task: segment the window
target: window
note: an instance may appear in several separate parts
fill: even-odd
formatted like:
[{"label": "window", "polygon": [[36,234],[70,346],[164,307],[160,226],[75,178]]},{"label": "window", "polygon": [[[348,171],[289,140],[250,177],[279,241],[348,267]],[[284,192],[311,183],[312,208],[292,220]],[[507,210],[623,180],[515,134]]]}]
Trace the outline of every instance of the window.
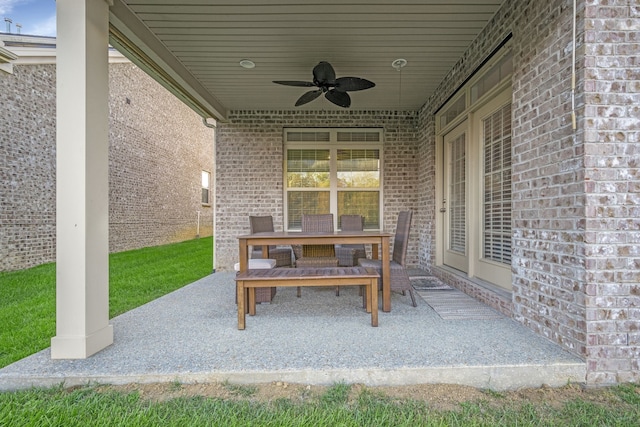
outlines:
[{"label": "window", "polygon": [[300,230],[302,214],[333,213],[336,221],[335,227],[340,229],[339,216],[345,214],[358,214],[365,217],[365,229],[379,229],[381,225],[381,173],[382,129],[286,129],[285,134],[286,159],[285,164],[285,187],[286,225],[288,230]]},{"label": "window", "polygon": [[202,171],[201,176],[201,183],[202,189],[201,196],[202,198],[201,203],[204,205],[208,205],[211,203],[210,198],[210,179],[211,175],[210,172]]}]

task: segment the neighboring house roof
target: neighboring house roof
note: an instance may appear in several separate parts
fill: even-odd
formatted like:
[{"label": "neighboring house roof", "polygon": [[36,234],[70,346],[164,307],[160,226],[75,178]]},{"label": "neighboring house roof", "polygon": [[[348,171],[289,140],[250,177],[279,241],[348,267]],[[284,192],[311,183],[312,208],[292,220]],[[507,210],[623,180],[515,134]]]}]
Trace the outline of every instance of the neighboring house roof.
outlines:
[{"label": "neighboring house roof", "polygon": [[[0,70],[10,73],[13,73],[13,65],[56,64],[56,37],[51,37],[0,33]],[[110,63],[128,63],[130,61],[114,48],[109,48],[109,59]]]}]

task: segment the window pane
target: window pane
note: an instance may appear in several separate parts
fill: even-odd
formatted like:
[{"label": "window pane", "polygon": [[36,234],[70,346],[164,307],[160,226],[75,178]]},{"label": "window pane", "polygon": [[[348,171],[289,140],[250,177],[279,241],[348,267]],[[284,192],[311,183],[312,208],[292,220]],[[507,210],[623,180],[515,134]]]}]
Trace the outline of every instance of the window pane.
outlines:
[{"label": "window pane", "polygon": [[373,132],[359,131],[351,131],[347,132],[337,132],[337,142],[379,142],[381,134],[377,131]]},{"label": "window pane", "polygon": [[484,134],[484,185],[483,258],[506,264],[511,264],[511,140],[511,105],[508,104],[486,119],[483,124]]},{"label": "window pane", "polygon": [[380,171],[379,150],[375,149],[359,149],[355,150],[339,149],[337,152],[337,169],[338,187],[343,188],[379,188],[380,182]]},{"label": "window pane", "polygon": [[440,123],[443,128],[449,123],[450,123],[463,112],[466,108],[466,98],[462,95],[458,100],[447,109],[441,116],[441,121]]},{"label": "window pane", "polygon": [[209,198],[210,188],[209,190],[210,182],[210,172],[205,171],[201,171],[201,184],[202,188],[201,199],[201,203],[205,204],[209,204],[210,203]]},{"label": "window pane", "polygon": [[287,194],[288,220],[288,229],[300,230],[302,214],[321,214],[330,213],[330,193],[327,191],[289,191]]},{"label": "window pane", "polygon": [[322,150],[306,149],[289,149],[287,152],[287,188],[328,188],[330,185],[330,177],[329,173],[330,169],[329,154],[329,149]]},{"label": "window pane", "polygon": [[378,191],[338,191],[338,217],[345,214],[360,215],[364,217],[364,229],[380,229],[379,206],[380,195]]},{"label": "window pane", "polygon": [[307,142],[311,141],[328,142],[330,139],[330,133],[327,131],[302,131],[298,132],[287,132],[287,142]]}]

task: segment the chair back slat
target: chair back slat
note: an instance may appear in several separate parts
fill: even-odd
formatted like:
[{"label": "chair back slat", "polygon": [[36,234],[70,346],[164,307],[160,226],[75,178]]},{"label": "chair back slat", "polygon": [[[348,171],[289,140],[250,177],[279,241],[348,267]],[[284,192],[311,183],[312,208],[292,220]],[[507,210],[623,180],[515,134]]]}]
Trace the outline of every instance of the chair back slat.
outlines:
[{"label": "chair back slat", "polygon": [[[364,217],[360,215],[340,215],[340,225],[342,231],[363,231],[364,227]],[[341,247],[348,248],[364,249],[365,248],[364,244],[342,244]]]},{"label": "chair back slat", "polygon": [[[302,232],[334,232],[333,221],[333,214],[311,214],[302,216]],[[303,257],[335,257],[335,249],[334,245],[303,245]]]},{"label": "chair back slat", "polygon": [[251,234],[255,233],[264,232],[274,232],[273,218],[269,215],[270,216],[249,216],[250,224],[250,230]]},{"label": "chair back slat", "polygon": [[346,231],[362,231],[364,227],[364,217],[360,215],[340,215],[340,226],[341,230]]},{"label": "chair back slat", "polygon": [[398,216],[394,241],[392,260],[405,267],[407,249],[409,240],[409,233],[411,224],[412,212],[410,211],[401,211]]}]

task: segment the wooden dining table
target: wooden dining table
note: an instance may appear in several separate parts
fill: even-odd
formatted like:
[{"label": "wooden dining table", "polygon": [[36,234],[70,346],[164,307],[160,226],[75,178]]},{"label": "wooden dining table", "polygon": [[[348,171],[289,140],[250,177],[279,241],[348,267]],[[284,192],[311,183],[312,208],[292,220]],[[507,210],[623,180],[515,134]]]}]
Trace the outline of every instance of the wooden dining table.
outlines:
[{"label": "wooden dining table", "polygon": [[390,272],[390,233],[375,231],[338,231],[326,233],[322,232],[302,232],[287,231],[283,232],[262,232],[238,236],[239,246],[239,269],[242,273],[248,269],[249,250],[250,246],[261,246],[263,257],[268,259],[268,246],[273,245],[301,245],[324,244],[371,244],[372,259],[379,259],[380,251],[382,276],[382,310],[388,313],[391,309]]}]

